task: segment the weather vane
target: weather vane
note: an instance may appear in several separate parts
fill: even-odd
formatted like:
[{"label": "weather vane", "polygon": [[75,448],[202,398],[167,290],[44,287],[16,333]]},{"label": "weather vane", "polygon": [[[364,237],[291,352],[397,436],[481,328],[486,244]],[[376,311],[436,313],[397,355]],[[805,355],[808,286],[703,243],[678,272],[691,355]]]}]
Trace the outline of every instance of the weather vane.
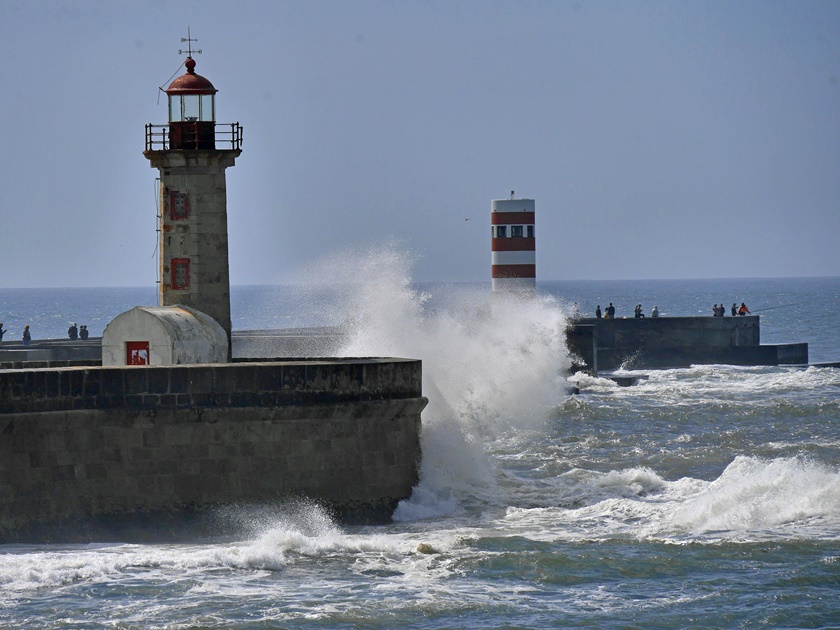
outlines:
[{"label": "weather vane", "polygon": [[196,42],[199,40],[191,38],[190,28],[188,25],[188,37],[186,38],[181,37],[180,42],[188,42],[188,47],[187,51],[179,49],[178,53],[182,54],[186,53],[188,57],[192,57],[193,53],[201,54],[203,50],[197,50],[193,51],[191,47],[192,42]]}]

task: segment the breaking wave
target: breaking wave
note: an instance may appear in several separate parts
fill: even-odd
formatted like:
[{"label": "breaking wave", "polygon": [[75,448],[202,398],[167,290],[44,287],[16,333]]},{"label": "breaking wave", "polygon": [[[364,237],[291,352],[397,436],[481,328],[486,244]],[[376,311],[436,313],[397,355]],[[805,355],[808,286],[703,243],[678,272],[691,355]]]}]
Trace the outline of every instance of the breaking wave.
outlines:
[{"label": "breaking wave", "polygon": [[560,303],[551,297],[528,295],[491,296],[489,288],[450,287],[434,294],[422,291],[412,283],[413,257],[391,242],[384,247],[343,253],[308,270],[307,283],[333,283],[347,288],[345,300],[334,319],[341,322],[347,341],[338,353],[343,356],[396,356],[422,359],[424,392],[430,402],[423,415],[421,482],[411,500],[400,505],[395,518],[408,520],[454,512],[465,496],[494,500],[497,493],[495,465],[485,446],[488,440],[509,430],[541,428],[551,408],[568,392],[566,377],[570,362],[565,343],[566,316]]}]

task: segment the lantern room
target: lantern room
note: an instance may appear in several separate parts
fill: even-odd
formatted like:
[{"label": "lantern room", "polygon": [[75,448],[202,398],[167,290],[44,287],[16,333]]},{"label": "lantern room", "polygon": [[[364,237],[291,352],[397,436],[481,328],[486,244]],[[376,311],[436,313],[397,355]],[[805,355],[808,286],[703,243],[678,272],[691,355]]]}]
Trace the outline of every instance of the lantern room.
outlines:
[{"label": "lantern room", "polygon": [[215,149],[215,95],[217,91],[209,80],[195,73],[196,61],[189,56],[185,62],[187,73],[175,79],[165,91],[168,96],[169,120],[169,145],[171,149]]}]

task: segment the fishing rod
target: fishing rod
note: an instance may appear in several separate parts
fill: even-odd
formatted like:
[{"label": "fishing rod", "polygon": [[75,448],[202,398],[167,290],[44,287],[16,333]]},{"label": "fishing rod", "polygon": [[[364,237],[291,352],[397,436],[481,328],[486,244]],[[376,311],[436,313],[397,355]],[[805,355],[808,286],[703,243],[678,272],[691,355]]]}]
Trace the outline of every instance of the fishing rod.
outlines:
[{"label": "fishing rod", "polygon": [[756,313],[768,310],[772,310],[774,309],[792,306],[798,305],[801,303],[789,303],[791,304],[786,304],[768,307],[751,311],[751,313]]}]

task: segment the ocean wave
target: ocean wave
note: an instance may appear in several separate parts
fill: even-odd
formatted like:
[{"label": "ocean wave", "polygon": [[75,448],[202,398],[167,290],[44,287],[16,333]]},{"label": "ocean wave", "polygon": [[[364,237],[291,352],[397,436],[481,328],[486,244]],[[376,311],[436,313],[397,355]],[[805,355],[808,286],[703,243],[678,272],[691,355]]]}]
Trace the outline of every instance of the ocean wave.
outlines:
[{"label": "ocean wave", "polygon": [[338,353],[343,356],[407,356],[423,360],[424,393],[430,401],[423,414],[420,484],[410,499],[398,508],[396,518],[404,520],[456,513],[461,499],[494,502],[498,496],[496,459],[487,447],[505,433],[543,428],[549,411],[570,390],[566,378],[571,361],[565,343],[566,313],[557,300],[548,296],[490,296],[486,291],[467,287],[453,288],[445,295],[430,295],[412,287],[411,270],[415,258],[393,242],[368,249],[346,252],[313,268],[310,276],[348,287],[346,298],[333,318],[343,322],[346,343]]},{"label": "ocean wave", "polygon": [[840,472],[820,463],[797,457],[769,459],[739,455],[726,469],[722,475],[696,496],[685,501],[674,513],[673,522],[677,528],[693,534],[701,534],[712,531],[723,531],[739,533],[783,527],[795,537],[797,524],[819,524],[820,520],[835,527],[840,526]]},{"label": "ocean wave", "polygon": [[766,459],[750,456],[739,456],[712,482],[687,477],[669,482],[645,467],[605,472],[572,470],[559,480],[555,505],[534,507],[508,507],[505,516],[505,526],[510,532],[542,540],[563,539],[573,540],[624,537],[681,542],[694,541],[792,539],[840,540],[840,471],[820,463],[797,457]]}]

